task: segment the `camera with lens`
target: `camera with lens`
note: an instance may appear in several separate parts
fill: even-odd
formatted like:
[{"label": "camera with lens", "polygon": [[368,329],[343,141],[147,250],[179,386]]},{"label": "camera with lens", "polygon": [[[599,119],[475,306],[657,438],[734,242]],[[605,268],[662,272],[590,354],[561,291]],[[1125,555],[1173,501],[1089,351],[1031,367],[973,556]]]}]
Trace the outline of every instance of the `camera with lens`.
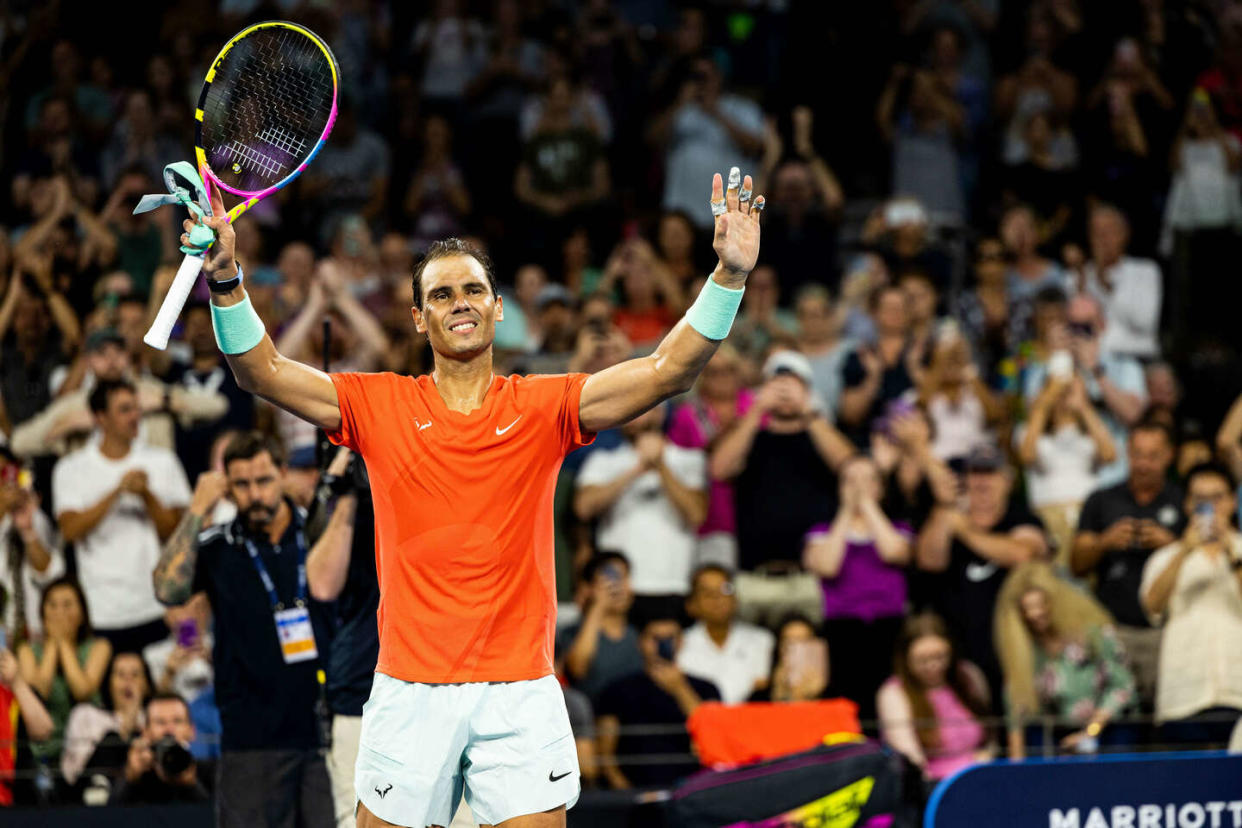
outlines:
[{"label": "camera with lens", "polygon": [[187,748],[173,736],[169,735],[158,740],[152,747],[155,763],[165,778],[171,779],[179,776],[193,764],[193,757]]}]

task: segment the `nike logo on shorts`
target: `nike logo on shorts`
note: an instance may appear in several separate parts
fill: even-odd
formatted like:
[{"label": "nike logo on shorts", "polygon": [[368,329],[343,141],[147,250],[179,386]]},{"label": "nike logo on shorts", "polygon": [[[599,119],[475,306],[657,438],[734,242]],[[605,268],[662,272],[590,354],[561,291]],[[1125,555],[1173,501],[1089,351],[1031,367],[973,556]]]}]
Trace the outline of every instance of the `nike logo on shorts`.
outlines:
[{"label": "nike logo on shorts", "polygon": [[572,773],[572,771],[564,773],[558,776],[553,774],[553,772],[550,772],[549,777],[549,782],[555,782],[568,776]]},{"label": "nike logo on shorts", "polygon": [[496,427],[495,431],[497,436],[501,436],[509,430],[521,419],[521,415],[520,415],[507,426],[503,428]]}]

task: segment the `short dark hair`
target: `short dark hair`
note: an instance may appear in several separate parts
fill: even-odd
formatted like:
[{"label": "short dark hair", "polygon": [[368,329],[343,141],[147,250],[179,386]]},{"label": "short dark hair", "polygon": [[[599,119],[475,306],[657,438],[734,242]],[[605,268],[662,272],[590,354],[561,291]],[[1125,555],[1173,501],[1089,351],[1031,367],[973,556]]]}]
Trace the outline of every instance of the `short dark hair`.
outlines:
[{"label": "short dark hair", "polygon": [[93,636],[93,631],[84,592],[76,579],[69,576],[63,576],[45,585],[40,598],[40,622],[44,621],[48,601],[53,590],[64,587],[73,590],[80,605],[82,616],[82,622],[79,626],[75,639],[76,643],[81,644]]},{"label": "short dark hair", "polygon": [[117,391],[127,391],[137,395],[136,387],[130,382],[124,379],[116,380],[100,380],[92,390],[88,398],[89,410],[96,415],[107,411],[109,399]]},{"label": "short dark hair", "polygon": [[181,694],[171,691],[158,691],[149,695],[145,701],[144,710],[149,722],[150,714],[149,712],[151,704],[162,701],[174,701],[180,703],[186,711],[187,718],[192,718],[191,715],[189,704]]},{"label": "short dark hair", "polygon": [[886,293],[896,292],[904,298],[904,294],[899,286],[893,282],[876,287],[871,293],[868,298],[868,308],[869,312],[875,312],[879,307],[881,300]]},{"label": "short dark hair", "polygon": [[1235,485],[1232,475],[1227,467],[1215,461],[1208,461],[1197,464],[1187,471],[1184,482],[1184,488],[1188,493],[1194,478],[1202,476],[1216,476],[1223,480],[1232,493]]},{"label": "short dark hair", "polygon": [[1140,432],[1158,432],[1163,435],[1167,443],[1171,447],[1176,447],[1176,440],[1174,431],[1169,424],[1156,417],[1146,416],[1130,428],[1129,438],[1131,439]]},{"label": "short dark hair", "polygon": [[136,657],[142,666],[144,676],[147,683],[146,693],[143,698],[144,711],[148,699],[155,690],[156,686],[149,666],[140,652],[133,650],[120,650],[113,653],[111,657],[99,688],[99,692],[103,709],[107,711],[113,710],[115,701],[112,696],[110,680],[116,662],[120,657],[131,656]]},{"label": "short dark hair", "polygon": [[684,600],[677,596],[659,596],[645,600],[631,611],[630,622],[641,635],[651,624],[668,621],[674,622],[683,629],[689,624],[684,604]]},{"label": "short dark hair", "polygon": [[1043,305],[1068,306],[1068,297],[1066,293],[1062,288],[1054,286],[1049,286],[1041,289],[1036,293],[1032,300],[1034,305]]},{"label": "short dark hair", "polygon": [[697,589],[699,580],[704,574],[711,573],[717,573],[731,583],[733,579],[733,572],[721,564],[708,562],[699,566],[693,571],[690,580],[690,590],[692,594]]},{"label": "short dark hair", "polygon": [[285,463],[285,457],[282,444],[271,436],[258,431],[250,431],[240,433],[230,440],[224,452],[223,461],[226,470],[233,461],[251,459],[264,452],[268,453],[275,465],[283,467]]},{"label": "short dark hair", "polygon": [[590,585],[602,568],[610,563],[620,563],[625,566],[627,574],[632,571],[630,561],[623,553],[613,550],[604,550],[598,552],[589,559],[582,568],[582,580]]},{"label": "short dark hair", "polygon": [[423,311],[423,300],[421,292],[421,280],[426,267],[434,261],[455,256],[466,256],[474,258],[483,269],[494,297],[498,296],[498,292],[493,263],[486,253],[469,242],[457,237],[449,237],[432,243],[422,258],[415,267],[412,276],[412,286],[414,306]]},{"label": "short dark hair", "polygon": [[204,311],[210,313],[211,305],[209,301],[200,299],[190,299],[184,307],[183,315],[187,315],[192,311]]}]

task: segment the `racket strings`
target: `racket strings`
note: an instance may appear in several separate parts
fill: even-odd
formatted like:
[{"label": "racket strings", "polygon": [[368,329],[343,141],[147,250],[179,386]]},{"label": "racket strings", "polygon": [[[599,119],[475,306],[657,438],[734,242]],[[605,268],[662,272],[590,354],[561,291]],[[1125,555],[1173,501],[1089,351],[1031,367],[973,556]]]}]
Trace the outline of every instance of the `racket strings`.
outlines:
[{"label": "racket strings", "polygon": [[239,192],[256,193],[274,186],[294,172],[317,143],[330,117],[335,87],[331,64],[315,42],[299,31],[281,26],[257,31],[235,44],[218,66],[204,106],[202,141],[211,171],[225,184]]}]

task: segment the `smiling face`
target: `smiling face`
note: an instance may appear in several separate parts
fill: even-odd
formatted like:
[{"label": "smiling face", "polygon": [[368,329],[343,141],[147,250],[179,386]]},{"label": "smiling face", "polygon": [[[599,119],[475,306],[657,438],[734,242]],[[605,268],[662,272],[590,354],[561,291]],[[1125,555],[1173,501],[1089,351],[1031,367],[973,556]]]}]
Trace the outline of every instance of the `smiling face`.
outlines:
[{"label": "smiling face", "polygon": [[503,304],[501,298],[493,294],[485,270],[479,261],[468,255],[450,255],[434,260],[427,265],[421,276],[422,308],[415,307],[412,312],[417,331],[426,335],[437,356],[463,360],[473,358],[491,347],[495,333],[495,323],[503,319]]}]

